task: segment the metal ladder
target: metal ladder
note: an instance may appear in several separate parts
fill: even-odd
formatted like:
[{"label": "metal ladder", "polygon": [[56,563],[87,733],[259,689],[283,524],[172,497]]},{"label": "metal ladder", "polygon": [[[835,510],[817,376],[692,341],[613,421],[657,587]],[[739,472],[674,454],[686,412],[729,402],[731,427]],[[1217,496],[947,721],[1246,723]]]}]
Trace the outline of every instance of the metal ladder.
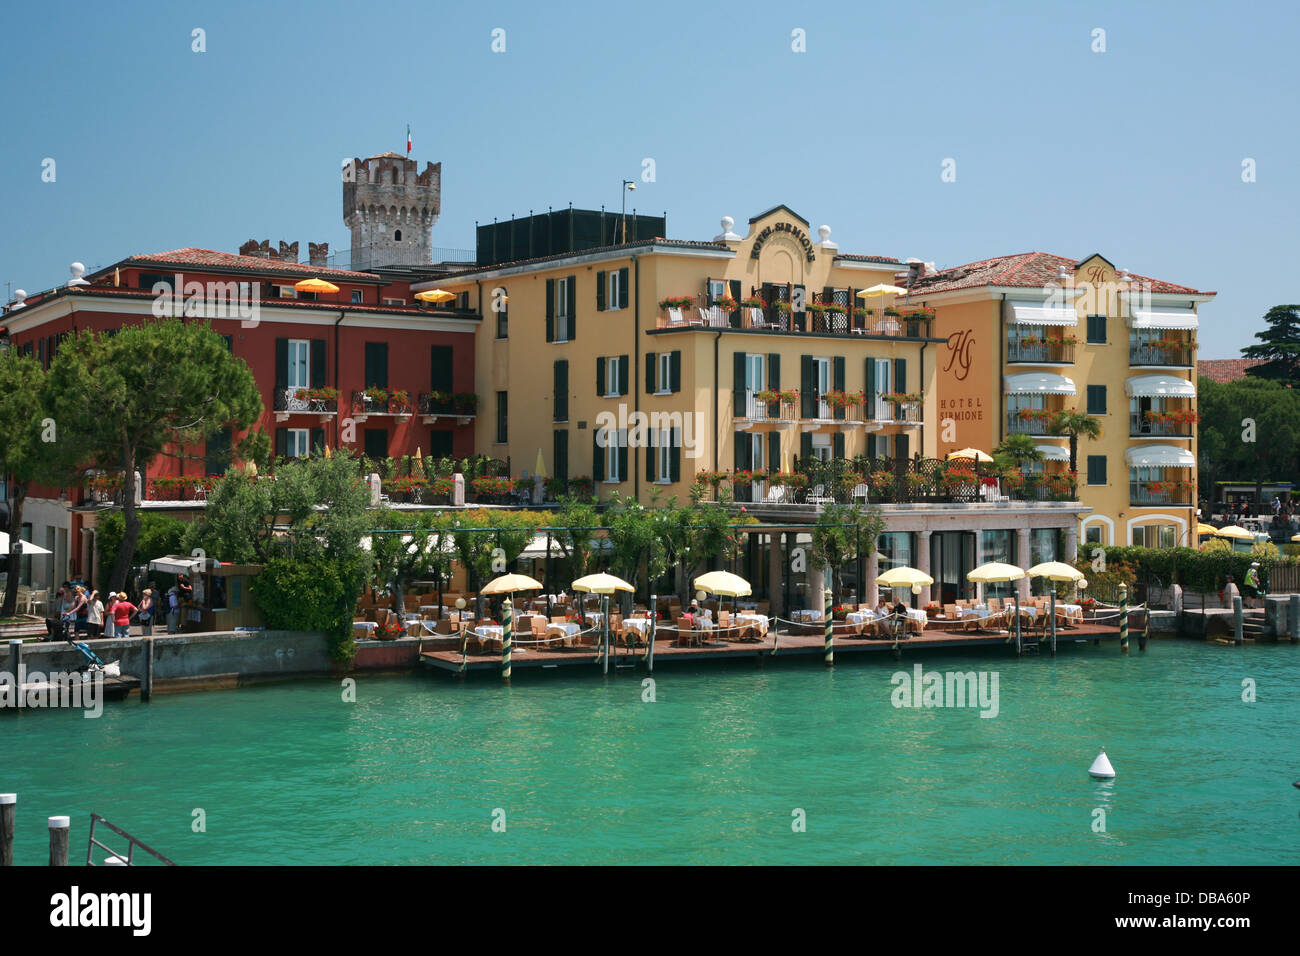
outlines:
[{"label": "metal ladder", "polygon": [[[126,866],[136,866],[134,854],[137,847],[167,866],[177,866],[175,863],[109,821],[95,813],[91,813],[91,823],[87,851],[86,866],[97,866],[93,859],[95,846],[124,861]],[[100,824],[127,840],[128,844],[125,855],[96,839],[96,828]]]}]

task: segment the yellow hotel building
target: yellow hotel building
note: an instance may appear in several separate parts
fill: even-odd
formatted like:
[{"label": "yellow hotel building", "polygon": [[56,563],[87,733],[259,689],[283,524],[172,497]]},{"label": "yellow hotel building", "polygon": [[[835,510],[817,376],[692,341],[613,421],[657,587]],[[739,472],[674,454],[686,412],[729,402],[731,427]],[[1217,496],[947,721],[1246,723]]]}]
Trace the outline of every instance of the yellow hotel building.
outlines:
[{"label": "yellow hotel building", "polygon": [[[732,232],[729,217],[715,240],[700,242],[654,239],[471,270],[415,286],[465,294],[488,318],[477,342],[476,380],[483,384],[475,448],[532,472],[540,456],[548,476],[591,476],[602,501],[614,491],[646,501],[653,487],[684,501],[698,471],[791,471],[795,457],[912,456],[934,454],[935,373],[942,342],[931,337],[928,319],[885,316],[881,299],[858,297],[858,291],[893,282],[902,263],[890,257],[841,254],[824,225],[814,234],[808,222],[783,205],[751,218],[746,237]],[[759,402],[759,392],[796,390],[797,402]],[[914,404],[885,402],[879,393],[923,396]],[[611,425],[617,437],[603,446],[596,436],[602,425]],[[759,309],[741,304],[754,295],[772,304]],[[674,310],[659,308],[665,299],[690,300]]]},{"label": "yellow hotel building", "polygon": [[1078,498],[1093,511],[1081,519],[1081,540],[1110,545],[1195,546],[1197,457],[1196,424],[1196,335],[1199,306],[1216,294],[1121,271],[1099,254],[1080,261],[1038,252],[991,259],[926,274],[914,266],[902,302],[935,310],[934,334],[943,339],[937,375],[937,414],[934,419],[940,455],[967,445],[989,450],[1011,433],[1034,435],[1049,471],[1069,469],[1068,439],[1048,434],[1048,422],[1055,411],[1070,407],[1100,420],[1099,439],[1078,438]]}]

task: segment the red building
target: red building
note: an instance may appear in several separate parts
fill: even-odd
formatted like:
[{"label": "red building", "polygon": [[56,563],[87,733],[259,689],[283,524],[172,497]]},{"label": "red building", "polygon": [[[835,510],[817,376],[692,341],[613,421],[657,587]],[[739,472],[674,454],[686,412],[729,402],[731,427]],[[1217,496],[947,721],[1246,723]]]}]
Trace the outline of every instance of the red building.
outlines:
[{"label": "red building", "polygon": [[[463,457],[473,454],[474,382],[474,337],[482,318],[463,299],[432,307],[414,299],[409,279],[186,247],[163,253],[133,256],[88,277],[9,305],[2,320],[11,346],[33,355],[48,367],[63,338],[79,330],[114,331],[162,314],[209,322],[226,339],[233,355],[247,362],[260,389],[265,411],[254,427],[267,431],[277,455],[306,455],[316,450],[350,448],[374,458],[415,454]],[[53,489],[33,489],[33,499],[45,497],[63,516],[29,498],[30,539],[57,552],[47,561],[51,577],[66,567],[89,572],[63,535],[76,539],[77,524],[67,512],[80,496]],[[154,478],[224,473],[223,453],[245,433],[217,435],[191,456],[159,458],[144,477],[144,498],[154,498]],[[295,282],[320,278],[338,287],[338,292],[305,293],[294,290]]]}]

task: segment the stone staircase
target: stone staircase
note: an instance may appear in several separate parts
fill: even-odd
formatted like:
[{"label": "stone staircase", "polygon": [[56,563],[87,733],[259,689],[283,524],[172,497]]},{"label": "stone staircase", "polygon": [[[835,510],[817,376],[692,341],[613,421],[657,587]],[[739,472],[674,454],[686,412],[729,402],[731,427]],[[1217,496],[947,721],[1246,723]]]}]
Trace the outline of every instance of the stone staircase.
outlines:
[{"label": "stone staircase", "polygon": [[1261,609],[1243,609],[1243,639],[1258,640],[1265,634],[1265,611]]}]

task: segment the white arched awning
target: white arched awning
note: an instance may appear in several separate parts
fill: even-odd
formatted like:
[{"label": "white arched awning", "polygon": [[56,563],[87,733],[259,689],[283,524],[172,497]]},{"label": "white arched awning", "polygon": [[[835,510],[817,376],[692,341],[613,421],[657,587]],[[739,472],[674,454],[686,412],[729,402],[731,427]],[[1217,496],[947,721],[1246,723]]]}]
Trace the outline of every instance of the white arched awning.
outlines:
[{"label": "white arched awning", "polygon": [[1036,446],[1037,451],[1041,454],[1044,460],[1051,461],[1069,461],[1069,452],[1067,448],[1059,445],[1040,444]]},{"label": "white arched awning", "polygon": [[1126,319],[1131,329],[1198,330],[1198,316],[1192,309],[1143,309],[1133,308]]},{"label": "white arched awning", "polygon": [[1126,394],[1131,397],[1196,398],[1196,385],[1190,380],[1173,376],[1154,374],[1132,377],[1126,380],[1125,388]]},{"label": "white arched awning", "polygon": [[1125,453],[1126,462],[1131,467],[1165,467],[1188,468],[1195,467],[1196,461],[1195,456],[1187,449],[1169,445],[1152,444],[1128,449]]},{"label": "white arched awning", "polygon": [[1047,304],[1040,300],[1036,302],[1032,301],[1009,301],[1008,321],[1014,324],[1020,324],[1042,326],[1078,326],[1077,313],[1073,305]]},{"label": "white arched awning", "polygon": [[1004,389],[1006,394],[1030,394],[1075,395],[1076,389],[1073,380],[1059,374],[1042,372],[1030,372],[1004,376]]}]

